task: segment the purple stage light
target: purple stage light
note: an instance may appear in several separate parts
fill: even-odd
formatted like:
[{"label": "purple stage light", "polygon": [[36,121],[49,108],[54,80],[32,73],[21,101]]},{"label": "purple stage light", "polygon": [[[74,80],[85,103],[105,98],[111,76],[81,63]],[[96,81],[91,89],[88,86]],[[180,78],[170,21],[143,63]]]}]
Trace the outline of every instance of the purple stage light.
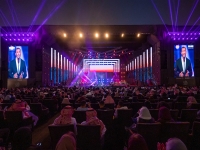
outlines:
[{"label": "purple stage light", "polygon": [[7,34],[6,35],[7,37]]},{"label": "purple stage light", "polygon": [[26,35],[29,36],[29,34]]},{"label": "purple stage light", "polygon": [[11,42],[11,39],[10,40]]},{"label": "purple stage light", "polygon": [[197,40],[197,38],[194,39]]},{"label": "purple stage light", "polygon": [[21,35],[24,36],[24,34]]},{"label": "purple stage light", "polygon": [[16,34],[13,35],[16,36]]},{"label": "purple stage light", "polygon": [[13,40],[16,41],[16,39]]},{"label": "purple stage light", "polygon": [[11,33],[10,36],[12,36]]},{"label": "purple stage light", "polygon": [[24,39],[23,40],[24,42]]},{"label": "purple stage light", "polygon": [[6,41],[8,40],[6,39],[5,39]]}]

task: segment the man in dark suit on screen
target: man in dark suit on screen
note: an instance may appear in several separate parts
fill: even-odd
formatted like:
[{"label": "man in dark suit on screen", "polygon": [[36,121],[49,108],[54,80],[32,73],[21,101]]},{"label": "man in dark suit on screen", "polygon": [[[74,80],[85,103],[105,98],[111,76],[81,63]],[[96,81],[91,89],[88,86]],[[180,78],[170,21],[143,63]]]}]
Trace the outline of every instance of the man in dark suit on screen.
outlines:
[{"label": "man in dark suit on screen", "polygon": [[15,55],[17,57],[10,62],[9,74],[9,78],[17,78],[21,79],[26,78],[27,74],[26,68],[25,61],[21,59],[21,50],[20,48],[16,48]]},{"label": "man in dark suit on screen", "polygon": [[192,75],[192,71],[191,62],[186,56],[186,47],[182,47],[181,50],[181,59],[180,57],[177,61],[176,59],[176,64],[175,71],[176,77],[191,77]]}]

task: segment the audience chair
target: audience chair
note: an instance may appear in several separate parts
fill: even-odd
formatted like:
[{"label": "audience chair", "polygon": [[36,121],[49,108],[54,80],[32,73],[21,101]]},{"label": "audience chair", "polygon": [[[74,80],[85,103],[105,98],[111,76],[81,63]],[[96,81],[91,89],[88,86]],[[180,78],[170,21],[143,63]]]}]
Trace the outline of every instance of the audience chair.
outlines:
[{"label": "audience chair", "polygon": [[149,109],[151,116],[156,120],[158,120],[158,114],[159,110],[157,109]]},{"label": "audience chair", "polygon": [[148,146],[149,150],[155,150],[157,147],[157,143],[159,140],[159,138],[161,130],[161,124],[159,123],[138,123],[137,126],[137,132],[143,136]]},{"label": "audience chair", "polygon": [[132,109],[118,109],[117,112],[118,116],[117,117],[119,121],[121,121],[124,126],[130,126],[132,123],[132,118],[131,120],[132,114]]},{"label": "audience chair", "polygon": [[114,112],[114,110],[98,110],[97,113],[97,117],[103,122],[106,127],[110,127],[112,123]]},{"label": "audience chair", "polygon": [[171,116],[174,120],[175,121],[179,120],[178,119],[179,110],[177,109],[171,109],[170,112]]},{"label": "audience chair", "polygon": [[81,123],[86,120],[86,111],[81,111],[75,110],[73,114],[73,117],[76,118],[77,123]]},{"label": "audience chair", "polygon": [[97,126],[89,125],[77,125],[77,148],[80,150],[100,150],[101,148],[101,142],[100,137],[101,139],[100,130],[100,126],[96,125]]},{"label": "audience chair", "polygon": [[54,150],[58,142],[62,136],[63,135],[69,131],[75,132],[74,131],[74,125],[72,124],[68,125],[49,125],[48,127],[51,139],[52,150],[53,149]]},{"label": "audience chair", "polygon": [[192,145],[191,149],[194,150],[200,150],[200,122],[196,122],[196,120],[193,124],[192,131],[192,140],[191,147]]},{"label": "audience chair", "polygon": [[196,119],[198,110],[196,109],[182,109],[181,114],[180,120],[182,121],[186,121],[190,122],[190,128],[192,128],[192,125],[193,123]]},{"label": "audience chair", "polygon": [[190,123],[188,122],[168,122],[170,123],[165,123],[161,125],[161,131],[160,138],[160,142],[165,142],[170,138],[176,137],[180,139],[185,143],[187,143],[187,140],[189,131]]}]

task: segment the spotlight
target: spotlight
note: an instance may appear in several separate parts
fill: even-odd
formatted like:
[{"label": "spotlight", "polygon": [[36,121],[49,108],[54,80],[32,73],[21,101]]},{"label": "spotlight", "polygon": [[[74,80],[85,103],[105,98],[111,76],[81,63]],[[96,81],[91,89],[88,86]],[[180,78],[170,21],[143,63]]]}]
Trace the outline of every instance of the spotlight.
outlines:
[{"label": "spotlight", "polygon": [[83,36],[82,32],[81,34],[80,32],[79,37],[82,38]]},{"label": "spotlight", "polygon": [[123,34],[122,32],[121,37],[124,37],[124,33]]},{"label": "spotlight", "polygon": [[108,38],[109,36],[108,32],[107,34],[106,32],[105,37]]},{"label": "spotlight", "polygon": [[96,32],[95,37],[98,38],[99,36],[98,32],[97,34]]},{"label": "spotlight", "polygon": [[67,35],[65,32],[63,35],[66,39]]},{"label": "spotlight", "polygon": [[138,32],[137,37],[140,37],[140,33],[139,34]]}]

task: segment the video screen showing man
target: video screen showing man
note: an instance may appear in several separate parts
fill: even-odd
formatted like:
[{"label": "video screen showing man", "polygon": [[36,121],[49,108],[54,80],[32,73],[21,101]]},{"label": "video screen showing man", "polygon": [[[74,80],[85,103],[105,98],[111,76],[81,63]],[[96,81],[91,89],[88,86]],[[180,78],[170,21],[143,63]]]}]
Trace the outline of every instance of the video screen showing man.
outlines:
[{"label": "video screen showing man", "polygon": [[174,68],[175,72],[175,77],[181,77],[179,78],[186,77],[192,77],[193,75],[193,70],[191,60],[188,58],[191,58],[187,55],[189,55],[188,48],[187,46],[181,46],[180,49],[180,54],[181,54],[180,58],[176,60],[175,69]]},{"label": "video screen showing man", "polygon": [[9,68],[9,78],[22,79],[27,78],[27,69],[25,61],[23,60],[21,56],[22,56],[22,49],[20,47],[16,47],[15,52],[15,58],[10,61]]}]

